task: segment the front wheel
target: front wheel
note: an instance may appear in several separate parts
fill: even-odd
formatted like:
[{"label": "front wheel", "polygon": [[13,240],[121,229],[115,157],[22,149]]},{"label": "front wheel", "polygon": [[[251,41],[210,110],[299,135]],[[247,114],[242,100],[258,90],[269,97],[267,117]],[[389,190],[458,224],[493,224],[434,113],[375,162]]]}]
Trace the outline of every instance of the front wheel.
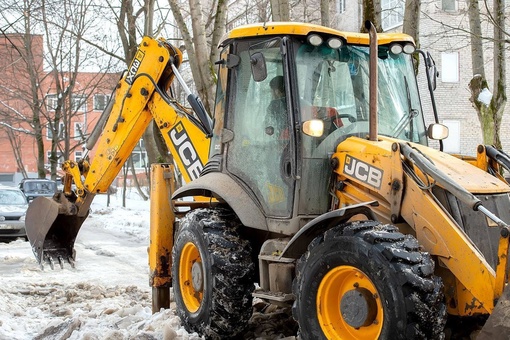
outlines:
[{"label": "front wheel", "polygon": [[338,226],[315,238],[310,244],[307,251],[297,263],[296,276],[293,287],[296,298],[293,308],[294,317],[298,321],[302,339],[442,339],[446,319],[446,309],[443,299],[441,279],[433,275],[434,264],[429,254],[419,251],[418,242],[413,236],[401,234],[396,227],[372,221],[357,221]]},{"label": "front wheel", "polygon": [[252,298],[251,294],[254,288],[254,265],[251,258],[251,248],[249,242],[240,238],[238,234],[238,229],[241,225],[238,219],[231,211],[224,209],[197,209],[188,213],[182,220],[172,253],[173,266],[172,271],[172,277],[174,293],[177,306],[177,312],[187,330],[205,335],[207,339],[228,339],[240,336],[247,325],[252,313]]}]

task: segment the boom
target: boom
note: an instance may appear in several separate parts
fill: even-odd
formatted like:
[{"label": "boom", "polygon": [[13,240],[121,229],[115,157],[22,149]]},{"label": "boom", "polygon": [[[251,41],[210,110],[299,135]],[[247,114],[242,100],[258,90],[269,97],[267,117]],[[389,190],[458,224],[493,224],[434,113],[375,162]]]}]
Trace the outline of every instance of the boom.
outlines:
[{"label": "boom", "polygon": [[[129,68],[119,81],[109,104],[96,125],[87,144],[88,153],[98,141],[95,155],[89,164],[88,156],[79,161],[66,160],[62,167],[65,172],[64,191],[54,200],[46,199],[36,200],[30,205],[26,219],[27,233],[37,259],[41,266],[46,260],[53,267],[54,259],[59,260],[61,267],[66,258],[72,265],[74,260],[73,247],[76,236],[89,211],[90,205],[95,195],[106,192],[128,158],[152,119],[159,129],[171,154],[185,181],[196,179],[207,161],[209,148],[210,121],[199,100],[189,93],[188,98],[195,109],[195,116],[169,96],[167,92],[175,77],[186,87],[177,70],[182,61],[182,53],[163,39],[144,37]],[[71,177],[76,186],[75,193],[71,189]]]}]

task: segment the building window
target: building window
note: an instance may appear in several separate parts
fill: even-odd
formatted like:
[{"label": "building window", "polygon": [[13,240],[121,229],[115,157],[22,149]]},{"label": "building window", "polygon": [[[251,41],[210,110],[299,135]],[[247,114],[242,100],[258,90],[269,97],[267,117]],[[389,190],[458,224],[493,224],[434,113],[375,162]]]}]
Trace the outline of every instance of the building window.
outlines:
[{"label": "building window", "polygon": [[46,100],[47,110],[50,111],[55,111],[57,107],[58,103],[58,99],[56,94],[50,94],[46,96]]},{"label": "building window", "polygon": [[449,12],[453,12],[457,10],[456,5],[456,0],[442,0],[442,10]]},{"label": "building window", "polygon": [[459,56],[458,52],[441,52],[441,78],[442,82],[453,83],[459,82]]},{"label": "building window", "polygon": [[85,140],[85,133],[83,127],[83,123],[75,122],[74,125],[74,139],[77,140]]},{"label": "building window", "polygon": [[71,110],[74,112],[86,112],[87,102],[86,104],[87,97],[83,95],[77,95],[73,94],[71,97]]},{"label": "building window", "polygon": [[94,110],[98,111],[102,111],[106,108],[109,98],[109,96],[104,94],[96,94],[95,93],[93,102],[94,108]]},{"label": "building window", "polygon": [[[57,159],[57,164],[60,168],[64,161],[64,158],[62,152],[57,151],[56,153]],[[48,168],[51,166],[51,162],[50,159],[51,155],[51,151],[47,151],[47,160],[46,164]]]},{"label": "building window", "polygon": [[338,14],[344,13],[346,9],[345,6],[345,0],[336,0],[336,9]]},{"label": "building window", "polygon": [[448,127],[449,133],[447,138],[443,140],[443,151],[449,153],[461,153],[460,147],[461,149],[460,142],[460,121],[452,120],[443,120],[442,123]]},{"label": "building window", "polygon": [[77,162],[81,160],[83,156],[83,152],[81,151],[75,151],[74,154],[75,161]]},{"label": "building window", "polygon": [[148,167],[148,160],[146,150],[144,146],[144,143],[142,138],[137,145],[135,147],[131,155],[133,163],[135,169],[144,169]]},{"label": "building window", "polygon": [[0,182],[14,182],[14,173],[3,173],[1,174],[0,175]]},{"label": "building window", "polygon": [[403,24],[404,8],[405,2],[401,0],[381,0],[381,9],[382,27],[384,31],[394,28]]},{"label": "building window", "polygon": [[[59,126],[57,133],[57,136],[61,139],[65,138],[65,134],[64,123],[60,121]],[[53,138],[53,130],[52,130],[50,125],[48,124],[46,127],[47,135],[47,139],[50,140]]]}]

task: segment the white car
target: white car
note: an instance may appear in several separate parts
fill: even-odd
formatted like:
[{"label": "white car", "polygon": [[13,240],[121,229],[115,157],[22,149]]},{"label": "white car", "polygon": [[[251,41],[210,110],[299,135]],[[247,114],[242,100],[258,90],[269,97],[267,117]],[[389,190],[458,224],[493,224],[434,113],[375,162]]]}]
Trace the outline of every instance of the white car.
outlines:
[{"label": "white car", "polygon": [[22,238],[27,239],[25,228],[25,217],[28,206],[28,201],[26,197],[20,189],[14,187],[0,186],[0,239],[14,239],[19,237]]}]

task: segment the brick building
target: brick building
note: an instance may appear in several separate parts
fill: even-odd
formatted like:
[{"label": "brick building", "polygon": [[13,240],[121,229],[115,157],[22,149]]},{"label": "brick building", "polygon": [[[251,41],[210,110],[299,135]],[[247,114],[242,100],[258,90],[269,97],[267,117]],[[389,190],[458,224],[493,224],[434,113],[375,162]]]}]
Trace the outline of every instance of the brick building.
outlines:
[{"label": "brick building", "polygon": [[[24,175],[37,178],[37,168],[38,150],[33,128],[39,123],[42,128],[42,142],[44,146],[44,164],[49,177],[51,147],[53,134],[58,134],[58,147],[56,154],[58,163],[67,158],[77,160],[83,156],[84,151],[82,145],[106,105],[111,92],[119,78],[119,74],[91,73],[84,72],[73,74],[59,72],[57,76],[64,91],[71,79],[75,80],[73,90],[66,100],[60,100],[56,84],[55,74],[44,70],[43,59],[43,36],[37,35],[6,34],[0,38],[0,67],[3,75],[0,80],[0,183],[17,184]],[[65,116],[56,125],[55,120],[56,111],[65,112]]]}]

